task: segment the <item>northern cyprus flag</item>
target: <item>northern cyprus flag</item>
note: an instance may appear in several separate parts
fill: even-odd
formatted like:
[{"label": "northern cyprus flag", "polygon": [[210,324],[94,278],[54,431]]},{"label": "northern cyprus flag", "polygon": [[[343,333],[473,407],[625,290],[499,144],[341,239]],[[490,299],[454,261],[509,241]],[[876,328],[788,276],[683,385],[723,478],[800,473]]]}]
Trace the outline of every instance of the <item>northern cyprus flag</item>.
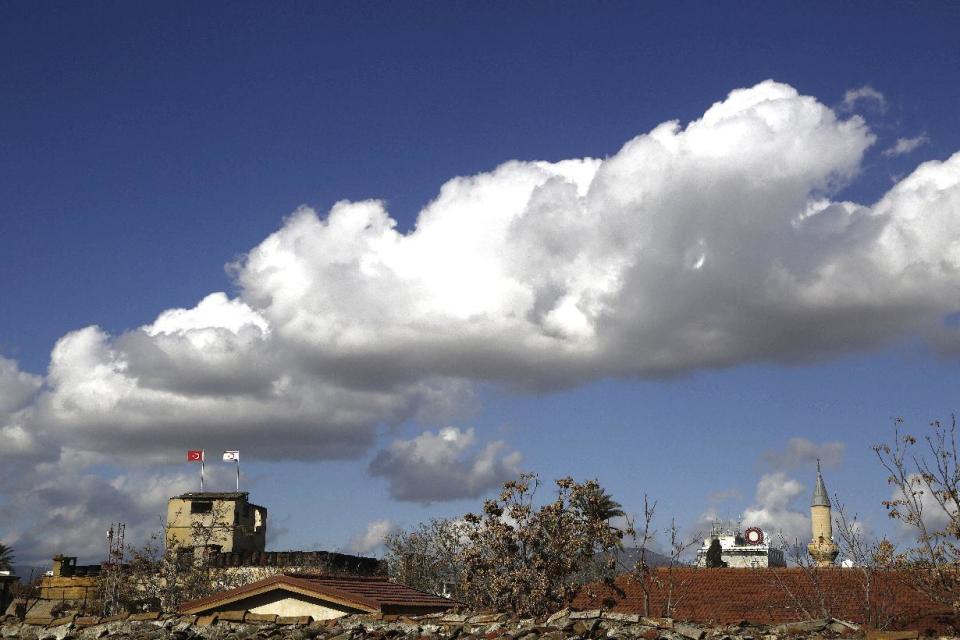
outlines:
[{"label": "northern cyprus flag", "polygon": [[240,451],[224,451],[223,456],[223,461],[239,461],[239,457]]}]

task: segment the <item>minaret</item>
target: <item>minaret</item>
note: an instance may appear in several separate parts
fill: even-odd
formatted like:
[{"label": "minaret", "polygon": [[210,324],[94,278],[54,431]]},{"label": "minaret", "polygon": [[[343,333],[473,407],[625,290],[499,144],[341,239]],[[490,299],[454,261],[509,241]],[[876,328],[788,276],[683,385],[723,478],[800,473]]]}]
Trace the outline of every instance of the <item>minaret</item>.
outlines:
[{"label": "minaret", "polygon": [[832,566],[839,552],[838,546],[832,540],[831,504],[821,472],[819,458],[817,464],[817,477],[811,507],[812,540],[808,545],[808,550],[817,567],[825,567]]}]

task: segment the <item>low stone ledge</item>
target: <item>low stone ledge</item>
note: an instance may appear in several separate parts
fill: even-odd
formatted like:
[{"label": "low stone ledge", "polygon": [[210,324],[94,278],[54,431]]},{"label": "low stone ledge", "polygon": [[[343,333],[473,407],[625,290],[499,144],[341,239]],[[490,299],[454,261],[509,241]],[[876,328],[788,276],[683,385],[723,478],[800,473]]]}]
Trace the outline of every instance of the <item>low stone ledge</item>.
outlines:
[{"label": "low stone ledge", "polygon": [[278,616],[275,614],[260,614],[247,612],[242,621],[249,623],[276,623]]},{"label": "low stone ledge", "polygon": [[614,612],[603,612],[601,617],[605,620],[609,620],[632,624],[640,623],[641,618],[640,614],[630,614]]},{"label": "low stone ledge", "polygon": [[51,621],[50,626],[61,626],[65,625],[72,624],[77,617],[77,613],[72,615],[59,617],[55,618]]},{"label": "low stone ledge", "polygon": [[600,618],[602,614],[602,611],[598,609],[594,610],[575,611],[570,613],[568,617],[573,620],[582,620],[587,619]]},{"label": "low stone ledge", "polygon": [[671,630],[674,626],[674,622],[672,618],[664,617],[659,618],[641,617],[639,621],[642,625],[660,629]]},{"label": "low stone ledge", "polygon": [[118,614],[101,618],[100,619],[100,624],[107,624],[115,622],[125,621],[129,617],[129,613],[121,613],[123,614]]},{"label": "low stone ledge", "polygon": [[678,623],[674,625],[673,631],[690,640],[702,640],[706,634],[705,630],[692,624]]},{"label": "low stone ledge", "polygon": [[240,623],[244,622],[244,619],[247,614],[246,611],[224,611],[217,614],[217,615],[220,622],[236,622]]},{"label": "low stone ledge", "polygon": [[131,614],[127,619],[132,622],[144,622],[155,621],[160,619],[161,614],[158,612],[145,612],[143,613]]},{"label": "low stone ledge", "polygon": [[917,640],[919,636],[918,631],[898,631],[894,632],[890,631],[872,631],[866,634],[866,640]]},{"label": "low stone ledge", "polygon": [[210,614],[208,615],[198,616],[194,624],[198,627],[207,627],[215,625],[218,622],[219,618],[218,614]]}]

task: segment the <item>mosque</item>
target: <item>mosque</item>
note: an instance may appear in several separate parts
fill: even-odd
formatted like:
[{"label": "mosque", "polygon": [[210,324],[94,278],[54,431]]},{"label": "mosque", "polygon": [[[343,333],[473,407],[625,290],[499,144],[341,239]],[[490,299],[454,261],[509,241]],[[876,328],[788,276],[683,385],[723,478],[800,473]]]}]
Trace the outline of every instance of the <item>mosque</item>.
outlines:
[{"label": "mosque", "polygon": [[[783,550],[771,545],[771,536],[759,527],[750,527],[741,532],[739,522],[735,529],[724,531],[720,523],[715,523],[710,536],[704,539],[703,545],[697,552],[697,567],[707,567],[707,554],[711,546],[718,542],[720,547],[720,558],[727,568],[760,568],[787,567]],[[817,465],[817,475],[811,505],[811,520],[812,538],[807,548],[815,566],[820,567],[833,566],[840,550],[832,539],[832,505],[822,476],[819,459]]]}]

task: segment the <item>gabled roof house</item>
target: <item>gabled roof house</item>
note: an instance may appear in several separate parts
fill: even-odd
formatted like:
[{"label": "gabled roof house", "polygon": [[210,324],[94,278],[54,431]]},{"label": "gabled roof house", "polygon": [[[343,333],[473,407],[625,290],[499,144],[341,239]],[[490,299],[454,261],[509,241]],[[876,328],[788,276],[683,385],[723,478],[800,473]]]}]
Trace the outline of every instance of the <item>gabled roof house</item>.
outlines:
[{"label": "gabled roof house", "polygon": [[181,604],[182,613],[201,615],[230,611],[245,611],[256,614],[287,616],[310,616],[315,620],[330,619],[356,613],[373,613],[417,615],[444,611],[459,604],[452,600],[392,582],[382,577],[332,576],[297,573],[275,575],[246,585]]}]

